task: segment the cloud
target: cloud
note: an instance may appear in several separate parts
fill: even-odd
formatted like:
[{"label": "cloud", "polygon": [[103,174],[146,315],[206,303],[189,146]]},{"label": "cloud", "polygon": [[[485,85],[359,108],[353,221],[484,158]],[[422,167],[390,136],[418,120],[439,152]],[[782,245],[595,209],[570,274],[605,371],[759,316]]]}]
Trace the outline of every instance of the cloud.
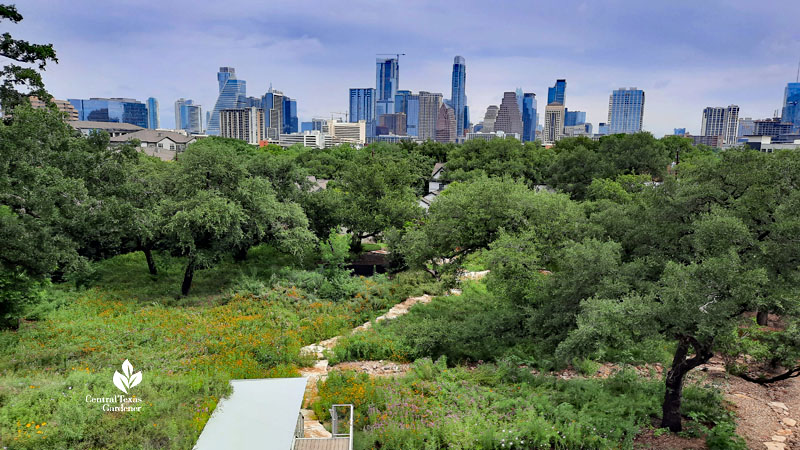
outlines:
[{"label": "cloud", "polygon": [[558,78],[567,78],[567,107],[586,111],[590,122],[606,122],[609,92],[623,85],[646,89],[645,127],[659,136],[681,126],[698,133],[703,107],[739,103],[743,116],[764,117],[780,105],[784,84],[794,79],[800,51],[799,2],[785,0],[761,9],[744,0],[711,0],[700,2],[642,2],[634,0],[580,1],[500,1],[353,0],[339,3],[299,0],[209,2],[140,0],[61,2],[29,0],[18,6],[26,20],[8,27],[12,35],[38,42],[53,42],[61,62],[47,70],[44,80],[57,98],[111,97],[159,98],[162,126],[173,126],[173,103],[178,97],[192,98],[209,111],[216,100],[218,67],[231,65],[247,83],[249,95],[262,95],[271,84],[297,100],[301,121],[347,109],[348,88],[375,85],[375,53],[401,52],[400,85],[403,89],[438,91],[449,97],[453,56],[464,55],[467,63],[467,94],[473,122],[482,118],[488,104],[499,104],[503,92],[519,87],[536,94],[543,110],[547,88]]}]

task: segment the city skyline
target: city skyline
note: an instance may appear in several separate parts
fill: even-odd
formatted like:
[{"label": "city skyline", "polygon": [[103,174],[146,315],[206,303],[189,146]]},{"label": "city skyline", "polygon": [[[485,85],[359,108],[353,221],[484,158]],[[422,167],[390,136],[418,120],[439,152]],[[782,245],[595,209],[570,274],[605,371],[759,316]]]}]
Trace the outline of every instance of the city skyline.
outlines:
[{"label": "city skyline", "polygon": [[[403,90],[451,93],[453,56],[460,55],[467,60],[469,75],[465,89],[473,123],[478,123],[489,105],[500,105],[502,93],[519,87],[543,99],[555,79],[566,79],[569,85],[568,108],[587,112],[587,123],[606,122],[609,93],[621,86],[637,86],[648,93],[644,129],[660,137],[678,127],[699,135],[698,114],[709,105],[738,104],[744,117],[767,118],[781,108],[787,82],[794,82],[800,49],[800,32],[790,19],[800,13],[800,6],[786,1],[784,15],[750,9],[746,2],[707,3],[702,5],[643,5],[627,1],[615,2],[615,7],[585,2],[533,5],[512,1],[477,17],[469,12],[481,3],[465,1],[463,10],[412,2],[385,2],[379,11],[365,7],[372,3],[355,2],[346,13],[323,7],[307,8],[301,3],[285,8],[244,2],[241,7],[222,12],[204,4],[188,8],[189,3],[120,3],[101,19],[91,17],[92,1],[82,8],[36,0],[18,6],[27,19],[18,26],[18,37],[52,42],[61,61],[44,72],[44,80],[55,98],[126,97],[145,102],[149,96],[159,99],[161,127],[174,126],[173,102],[179,98],[192,98],[210,112],[219,93],[214,75],[223,66],[235,67],[239,78],[247,81],[250,95],[262,96],[270,84],[297,100],[299,119],[306,121],[348,108],[348,88],[375,84],[375,53],[406,53],[400,60],[403,76],[398,88]],[[149,73],[130,64],[162,48],[181,55],[168,70]],[[540,27],[529,32],[527,24],[508,24],[506,14],[530,17],[548,17],[547,27],[574,30],[569,33],[548,33]],[[483,29],[503,29],[508,39],[501,43],[462,30],[473,29],[477,20]],[[714,28],[737,24],[750,32],[720,37]],[[162,27],[146,18],[158,14],[174,25],[174,30]],[[391,27],[381,26],[381,16],[388,13],[394,18]],[[244,8],[249,12],[243,19],[233,11]],[[445,24],[436,28],[423,26],[433,22]],[[74,27],[59,27],[58,23],[71,23]],[[357,38],[374,33],[376,39]]]}]

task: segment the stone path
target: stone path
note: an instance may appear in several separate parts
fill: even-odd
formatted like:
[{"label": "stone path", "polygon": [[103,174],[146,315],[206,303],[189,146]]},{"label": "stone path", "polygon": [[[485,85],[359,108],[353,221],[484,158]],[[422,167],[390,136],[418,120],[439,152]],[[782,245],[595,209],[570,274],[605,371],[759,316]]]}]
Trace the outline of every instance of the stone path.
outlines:
[{"label": "stone path", "polygon": [[[319,381],[324,381],[330,371],[334,369],[363,371],[373,376],[385,376],[400,375],[406,372],[411,365],[405,364],[400,364],[387,361],[365,361],[342,363],[333,368],[329,367],[328,362],[325,358],[324,352],[333,348],[342,336],[338,336],[303,347],[300,354],[313,355],[318,359],[313,367],[303,368],[299,370],[300,375],[308,378],[302,412],[304,419],[304,431],[305,437],[331,437],[331,435],[319,421],[312,410],[308,409],[316,398],[318,394],[317,385]],[[394,306],[386,313],[376,318],[374,322],[394,319],[408,313],[413,305],[429,303],[433,298],[430,294],[414,297],[410,297]],[[489,270],[476,272],[465,272],[459,279],[477,281],[489,274]],[[356,333],[369,329],[372,325],[372,320],[354,328],[349,334]],[[453,289],[446,295],[461,295],[461,290]]]}]

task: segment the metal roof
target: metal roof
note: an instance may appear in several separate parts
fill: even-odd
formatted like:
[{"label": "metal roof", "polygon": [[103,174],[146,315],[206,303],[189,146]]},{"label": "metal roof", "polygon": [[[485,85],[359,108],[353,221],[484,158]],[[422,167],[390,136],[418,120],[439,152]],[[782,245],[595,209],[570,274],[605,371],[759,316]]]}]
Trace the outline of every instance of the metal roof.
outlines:
[{"label": "metal roof", "polygon": [[306,385],[307,378],[284,378],[280,379],[231,380],[233,391],[229,397],[221,400],[203,430],[194,448],[196,450],[213,450],[224,449],[228,450],[247,449],[274,450],[287,450],[291,448]]}]

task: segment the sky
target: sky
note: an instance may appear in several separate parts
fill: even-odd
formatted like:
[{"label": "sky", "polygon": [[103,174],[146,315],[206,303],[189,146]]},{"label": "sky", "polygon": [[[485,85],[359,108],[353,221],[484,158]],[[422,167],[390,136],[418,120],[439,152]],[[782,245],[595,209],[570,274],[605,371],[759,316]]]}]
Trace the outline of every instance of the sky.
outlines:
[{"label": "sky", "polygon": [[566,108],[586,112],[589,123],[607,122],[609,93],[620,87],[637,87],[646,91],[644,129],[660,137],[678,127],[699,135],[703,107],[739,104],[741,117],[765,118],[781,107],[786,82],[795,81],[800,59],[800,0],[739,1],[697,0],[488,1],[458,0],[342,0],[338,1],[272,0],[185,1],[181,0],[17,0],[17,6],[24,19],[20,24],[0,23],[0,30],[20,39],[53,44],[60,62],[44,72],[44,82],[55,98],[128,97],[144,101],[151,96],[159,99],[162,128],[174,126],[174,101],[181,97],[195,100],[205,111],[212,110],[219,89],[216,76],[219,66],[235,67],[238,78],[246,80],[248,95],[262,96],[270,85],[296,100],[300,122],[348,110],[349,87],[375,87],[375,53],[400,53],[400,89],[440,92],[449,99],[453,57],[463,55],[467,65],[466,91],[472,123],[481,121],[488,105],[499,105],[504,91],[534,92],[543,113],[549,87],[559,78],[567,79]]}]

